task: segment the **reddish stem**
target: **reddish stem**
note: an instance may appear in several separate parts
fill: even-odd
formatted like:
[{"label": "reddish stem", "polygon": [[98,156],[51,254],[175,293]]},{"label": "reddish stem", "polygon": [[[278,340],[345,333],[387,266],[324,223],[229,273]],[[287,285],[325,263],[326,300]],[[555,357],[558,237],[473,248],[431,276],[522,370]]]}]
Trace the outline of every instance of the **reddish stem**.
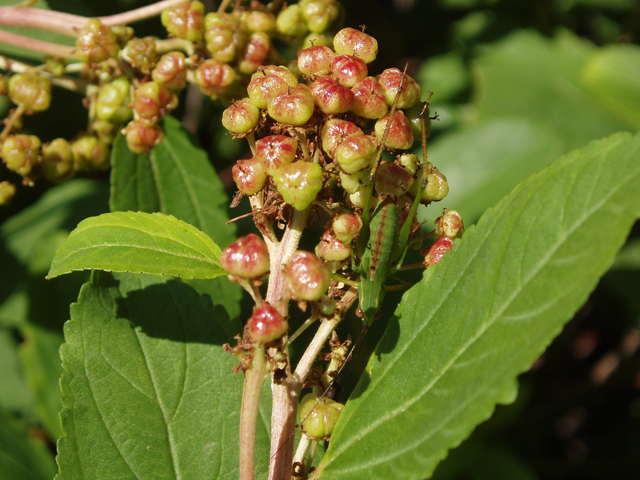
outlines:
[{"label": "reddish stem", "polygon": [[0,42],[3,43],[12,45],[48,55],[71,59],[75,59],[75,49],[72,47],[60,45],[27,37],[2,30],[0,30]]}]

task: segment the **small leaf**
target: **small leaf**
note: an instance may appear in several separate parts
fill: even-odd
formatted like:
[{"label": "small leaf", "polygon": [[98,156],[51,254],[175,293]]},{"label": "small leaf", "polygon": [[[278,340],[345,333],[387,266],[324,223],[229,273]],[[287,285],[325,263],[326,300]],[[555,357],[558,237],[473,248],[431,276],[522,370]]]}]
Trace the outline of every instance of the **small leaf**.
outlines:
[{"label": "small leaf", "polygon": [[[198,296],[192,288],[174,279],[155,276],[95,272],[90,283],[84,285],[77,303],[72,306],[71,319],[65,326],[65,343],[61,349],[64,371],[61,382],[63,409],[61,415],[64,434],[58,444],[59,480],[82,479],[135,478],[238,479],[238,430],[243,378],[231,369],[238,361],[221,347],[230,340],[221,326],[229,320],[222,307],[212,308],[208,300]],[[264,429],[258,428],[257,451],[263,457],[268,456],[268,438]]]},{"label": "small leaf", "polygon": [[435,268],[428,269],[422,281],[407,292],[336,427],[321,467],[322,478],[341,479],[381,478],[421,479],[429,476],[448,450],[463,441],[477,424],[489,418],[497,403],[511,403],[517,394],[517,376],[528,368],[579,308],[613,260],[640,211],[640,135],[620,134],[589,144],[585,149],[568,154],[518,186],[512,193],[484,215],[476,227],[472,227]]},{"label": "small leaf", "polygon": [[214,278],[226,273],[219,265],[220,249],[208,236],[192,226],[173,217],[158,213],[152,214],[141,212],[114,212],[87,219],[81,222],[57,252],[47,278],[53,278],[59,275],[73,271],[88,269],[97,269],[120,272],[164,274],[189,278]]}]

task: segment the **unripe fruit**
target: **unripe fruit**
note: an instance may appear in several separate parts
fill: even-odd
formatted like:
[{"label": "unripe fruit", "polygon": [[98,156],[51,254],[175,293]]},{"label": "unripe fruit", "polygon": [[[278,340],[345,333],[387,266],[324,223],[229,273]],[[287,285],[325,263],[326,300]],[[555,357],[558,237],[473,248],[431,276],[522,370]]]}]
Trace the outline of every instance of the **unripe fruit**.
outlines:
[{"label": "unripe fruit", "polygon": [[100,89],[96,103],[96,113],[98,118],[115,124],[121,124],[129,120],[133,117],[133,112],[128,106],[130,102],[130,83],[127,77],[123,76],[115,79],[110,83],[106,84]]},{"label": "unripe fruit", "polygon": [[377,56],[378,48],[378,43],[376,39],[361,31],[351,28],[344,28],[335,35],[333,42],[334,49],[337,54],[343,54],[356,56],[360,58],[367,64],[373,62]]},{"label": "unripe fruit", "polygon": [[202,39],[204,27],[204,7],[202,3],[198,1],[187,1],[182,4],[164,10],[161,15],[161,22],[168,32],[178,38],[184,39],[191,42],[196,42]]},{"label": "unripe fruit", "polygon": [[269,255],[267,246],[263,239],[254,233],[240,238],[222,252],[220,259],[221,266],[231,275],[243,279],[258,279],[267,273],[269,269]]},{"label": "unripe fruit", "polygon": [[331,64],[335,54],[329,47],[323,46],[315,46],[302,50],[298,56],[298,67],[301,73],[308,76],[320,74],[327,74],[331,73]]},{"label": "unripe fruit", "polygon": [[403,168],[395,163],[381,162],[376,173],[375,180],[376,191],[378,195],[386,193],[399,197],[406,193],[411,186],[414,180],[412,175]]},{"label": "unripe fruit", "polygon": [[300,404],[299,411],[300,418],[302,422],[302,427],[307,435],[313,438],[319,439],[330,437],[345,406],[328,398],[320,399],[315,395],[309,392],[302,400]]},{"label": "unripe fruit", "polygon": [[264,63],[268,56],[271,46],[269,35],[264,32],[255,32],[250,35],[249,40],[241,54],[241,58],[238,64],[238,69],[243,73],[248,75],[254,73],[260,65]]},{"label": "unripe fruit", "polygon": [[[378,77],[378,81],[383,88],[385,97],[388,105],[392,106],[398,93],[398,89],[402,80],[403,72],[396,68],[391,68],[383,71]],[[421,97],[421,87],[414,79],[407,75],[404,82],[402,91],[399,95],[397,106],[398,109],[406,109],[410,108],[420,101]]]},{"label": "unripe fruit", "polygon": [[178,99],[176,95],[168,89],[153,81],[144,83],[135,91],[133,103],[136,119],[148,125],[152,125],[157,123],[167,114],[178,105]]},{"label": "unripe fruit", "polygon": [[296,161],[279,169],[274,173],[273,178],[279,192],[282,196],[286,203],[292,206],[297,210],[304,210],[315,200],[322,187],[322,168],[316,163],[301,161]]},{"label": "unripe fruit", "polygon": [[[405,115],[401,110],[396,110],[384,144],[388,149],[408,149],[413,145],[414,139],[412,130],[408,120]],[[389,115],[386,116],[376,121],[375,128],[375,134],[380,141],[383,138],[387,123],[389,120]]]},{"label": "unripe fruit", "polygon": [[333,35],[325,33],[320,33],[312,32],[305,36],[305,37],[300,48],[303,49],[307,49],[316,46],[331,47],[333,39]]},{"label": "unripe fruit", "polygon": [[73,141],[71,145],[76,170],[105,170],[109,168],[110,154],[110,146],[103,141],[92,135],[82,135]]},{"label": "unripe fruit", "polygon": [[267,109],[269,101],[279,95],[288,91],[291,87],[295,87],[298,83],[297,79],[287,68],[279,66],[268,66],[261,68],[251,76],[251,80],[247,88],[248,96],[257,107],[263,109]]},{"label": "unripe fruit", "polygon": [[124,49],[123,55],[129,62],[133,66],[147,73],[151,71],[157,62],[156,41],[154,37],[146,37],[142,38],[134,38],[127,43]]},{"label": "unripe fruit", "polygon": [[[362,188],[349,195],[349,202],[354,206],[360,208],[364,208],[366,205],[366,201],[368,193],[366,188]],[[371,198],[370,203],[370,207],[374,206],[376,202],[376,198]]]},{"label": "unripe fruit", "polygon": [[300,0],[298,3],[302,16],[306,23],[310,31],[320,33],[325,31],[337,17],[339,12],[337,4],[334,0]]},{"label": "unripe fruit", "polygon": [[336,147],[348,136],[356,133],[363,134],[362,130],[358,126],[351,122],[341,119],[333,118],[326,121],[323,126],[321,132],[322,147],[324,152],[328,154],[332,159],[334,156]]},{"label": "unripe fruit", "polygon": [[344,243],[349,243],[359,234],[363,224],[361,217],[355,214],[340,214],[332,221],[332,228],[337,238]]},{"label": "unripe fruit", "polygon": [[152,125],[150,126],[142,122],[134,120],[128,124],[125,130],[127,145],[131,152],[140,155],[146,154],[161,142],[164,136],[162,128],[157,125]]},{"label": "unripe fruit", "polygon": [[237,134],[245,134],[257,127],[260,119],[260,110],[253,104],[249,98],[244,98],[234,103],[223,111],[222,123],[225,128],[231,132]]},{"label": "unripe fruit", "polygon": [[331,230],[324,231],[324,233],[318,246],[317,252],[320,257],[327,261],[336,261],[340,262],[350,258],[352,249],[350,243],[346,243],[339,240]]},{"label": "unripe fruit", "polygon": [[48,78],[32,73],[26,73],[13,75],[10,79],[8,84],[9,96],[13,103],[20,105],[24,105],[27,111],[33,112],[46,110],[49,107],[51,98],[51,83]]},{"label": "unripe fruit", "polygon": [[[410,123],[415,138],[422,138],[422,120],[420,115],[422,111],[423,107],[423,103],[418,103],[406,111],[404,111]],[[431,124],[430,111],[429,107],[427,107],[424,114],[425,126],[425,130],[426,138],[430,137],[431,128]]]},{"label": "unripe fruit", "polygon": [[274,307],[267,303],[264,303],[256,308],[252,316],[247,323],[247,329],[250,339],[254,342],[269,343],[283,336],[288,330],[288,323],[284,318]]},{"label": "unripe fruit", "polygon": [[283,135],[271,135],[257,141],[255,149],[255,158],[261,162],[266,168],[268,173],[272,175],[280,168],[285,165],[292,163],[296,157],[298,142],[296,138]]},{"label": "unripe fruit", "polygon": [[350,174],[343,172],[339,172],[339,176],[341,185],[344,190],[349,194],[353,194],[360,190],[364,187],[369,174],[369,170],[363,170],[354,174]]},{"label": "unripe fruit", "polygon": [[328,115],[335,115],[349,111],[352,107],[354,102],[354,94],[350,89],[339,84],[332,78],[328,76],[321,76],[314,81],[310,86],[310,90],[313,96],[315,103],[322,112]]},{"label": "unripe fruit", "polygon": [[316,303],[319,311],[323,316],[327,317],[334,314],[336,309],[336,301],[333,299],[325,295],[319,299]]},{"label": "unripe fruit", "polygon": [[102,25],[99,19],[94,18],[87,21],[84,27],[79,31],[76,43],[76,56],[82,62],[86,62],[99,63],[110,58],[115,58],[121,49],[117,38],[110,28]]},{"label": "unripe fruit", "polygon": [[[439,201],[445,198],[449,191],[449,187],[446,177],[440,172],[434,168],[428,170],[427,179],[427,185],[421,197],[421,202],[427,204],[435,201]],[[420,169],[416,176],[417,180],[413,184],[408,193],[415,198],[418,192],[418,190],[422,176],[422,169]]]},{"label": "unripe fruit", "polygon": [[[225,62],[232,62],[236,56],[238,50],[243,47],[246,41],[246,34],[241,31],[228,28],[219,28],[207,28],[205,32],[206,48],[209,53],[216,59]],[[227,14],[208,14],[211,15],[229,15]]]},{"label": "unripe fruit", "polygon": [[436,241],[429,249],[425,257],[425,263],[426,267],[431,266],[438,264],[441,259],[444,255],[446,253],[452,249],[452,239],[442,234]]},{"label": "unripe fruit", "polygon": [[267,172],[264,164],[255,158],[238,160],[232,169],[232,175],[238,189],[239,190],[246,195],[252,195],[263,189],[267,179]]},{"label": "unripe fruit", "polygon": [[37,136],[20,134],[7,137],[2,144],[2,157],[8,169],[13,171],[23,176],[29,175],[34,167],[38,162],[38,157],[40,153],[41,141]]},{"label": "unripe fruit", "polygon": [[276,24],[277,31],[288,36],[300,36],[305,34],[308,30],[307,24],[302,16],[301,10],[299,4],[293,4],[282,10],[277,17]]},{"label": "unripe fruit", "polygon": [[415,176],[420,166],[420,160],[418,156],[414,154],[408,153],[404,153],[398,159],[401,166],[406,170],[412,175]]},{"label": "unripe fruit", "polygon": [[60,182],[70,178],[73,174],[73,168],[74,164],[72,151],[68,142],[62,138],[58,138],[42,148],[42,152],[41,171],[44,178],[53,182]]},{"label": "unripe fruit", "polygon": [[116,36],[119,46],[124,47],[133,37],[135,32],[133,28],[128,26],[120,25],[116,25],[111,27],[112,33]]},{"label": "unripe fruit", "polygon": [[156,65],[152,73],[153,80],[159,84],[169,89],[178,90],[185,88],[187,71],[186,58],[182,52],[175,51],[166,54],[162,56]]},{"label": "unripe fruit", "polygon": [[0,182],[0,206],[9,204],[16,192],[16,188],[15,185],[7,181],[2,181],[4,182]]},{"label": "unripe fruit", "polygon": [[461,216],[457,211],[453,210],[446,211],[446,208],[444,214],[435,221],[436,229],[435,229],[437,236],[445,235],[448,237],[453,239],[461,237],[464,231],[464,225]]},{"label": "unripe fruit", "polygon": [[283,272],[287,286],[294,297],[299,300],[316,301],[326,294],[331,278],[331,273],[322,260],[320,260],[315,254],[306,251],[298,250],[291,257],[284,267]]},{"label": "unripe fruit", "polygon": [[248,13],[244,19],[245,25],[250,32],[260,32],[271,33],[275,30],[276,22],[275,16],[270,11],[257,10],[253,10]]},{"label": "unripe fruit", "polygon": [[364,61],[357,57],[349,55],[336,55],[332,61],[332,75],[343,85],[350,88],[354,86],[359,81],[367,77],[368,72],[367,67]]},{"label": "unripe fruit", "polygon": [[204,94],[215,100],[221,94],[225,92],[234,81],[236,77],[235,70],[227,64],[215,59],[208,59],[199,65],[194,74],[194,80],[202,92]]},{"label": "unripe fruit", "polygon": [[370,167],[375,153],[377,149],[377,143],[371,136],[360,134],[353,134],[345,138],[337,147],[335,151],[335,160],[343,171],[350,174],[353,174]]},{"label": "unripe fruit", "polygon": [[278,95],[270,100],[267,107],[269,116],[281,123],[296,126],[301,126],[306,124],[311,117],[314,111],[314,99],[308,87],[303,84],[299,84],[289,90]]},{"label": "unripe fruit", "polygon": [[355,96],[352,110],[355,114],[365,118],[374,119],[381,118],[387,114],[388,108],[382,87],[374,77],[366,77],[355,84],[352,89]]}]

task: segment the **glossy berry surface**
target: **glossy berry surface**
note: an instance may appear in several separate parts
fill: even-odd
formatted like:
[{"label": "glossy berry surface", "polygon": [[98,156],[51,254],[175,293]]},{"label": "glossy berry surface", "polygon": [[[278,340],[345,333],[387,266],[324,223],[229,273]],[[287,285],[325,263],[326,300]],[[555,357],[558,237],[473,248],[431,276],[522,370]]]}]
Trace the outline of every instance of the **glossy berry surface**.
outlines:
[{"label": "glossy berry surface", "polygon": [[264,303],[256,308],[252,316],[247,323],[247,330],[252,341],[256,342],[269,343],[283,336],[288,330],[288,323],[284,318],[274,307],[267,303]]},{"label": "glossy berry surface", "polygon": [[296,126],[301,126],[307,123],[311,117],[314,111],[314,99],[309,88],[303,84],[299,84],[269,100],[267,108],[270,117],[281,123]]},{"label": "glossy berry surface", "polygon": [[220,264],[229,274],[242,279],[258,279],[269,271],[269,255],[267,247],[263,239],[255,234],[250,234],[239,239],[223,251],[220,258]]},{"label": "glossy berry surface", "polygon": [[446,236],[442,235],[436,241],[429,249],[425,257],[425,266],[432,266],[438,264],[444,255],[452,249],[453,241],[452,239]]},{"label": "glossy berry surface", "polygon": [[282,196],[286,203],[292,206],[297,210],[304,210],[315,200],[322,187],[322,180],[323,174],[322,169],[318,164],[304,161],[296,161],[279,169],[272,175],[278,191]]},{"label": "glossy berry surface", "polygon": [[314,253],[298,250],[292,256],[286,264],[283,271],[287,285],[294,298],[299,300],[314,301],[319,299],[326,294],[331,278],[330,272],[326,267],[323,261],[318,258]]},{"label": "glossy berry surface", "polygon": [[314,438],[327,438],[331,435],[344,408],[344,405],[327,398],[320,400],[315,394],[309,393],[302,398],[299,409],[303,429],[306,434]]},{"label": "glossy berry surface", "polygon": [[232,169],[233,178],[239,191],[240,191],[246,195],[252,195],[263,189],[267,179],[267,170],[263,163],[259,160],[254,158],[249,159],[238,160]]},{"label": "glossy berry surface", "polygon": [[291,163],[295,160],[298,146],[298,140],[293,137],[282,135],[271,135],[258,140],[256,144],[255,158],[261,162],[266,168],[268,173],[272,175],[280,168]]},{"label": "glossy berry surface", "polygon": [[245,134],[257,127],[260,117],[260,111],[247,97],[234,103],[223,111],[222,123],[225,128],[230,131],[237,134]]}]

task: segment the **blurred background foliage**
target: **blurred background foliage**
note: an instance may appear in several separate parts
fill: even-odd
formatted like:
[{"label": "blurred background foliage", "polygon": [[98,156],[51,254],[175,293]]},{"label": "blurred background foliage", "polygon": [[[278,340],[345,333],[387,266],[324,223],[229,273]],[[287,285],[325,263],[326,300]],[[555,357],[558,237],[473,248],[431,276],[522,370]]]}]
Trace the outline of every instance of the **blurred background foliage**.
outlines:
[{"label": "blurred background foliage", "polygon": [[[640,126],[640,6],[639,0],[343,0],[347,27],[363,25],[379,42],[381,52],[370,70],[373,75],[392,65],[402,68],[408,61],[410,74],[428,91],[434,91],[430,111],[437,114],[429,144],[429,159],[447,176],[452,191],[442,206],[459,210],[468,226],[522,180],[569,151],[617,131],[636,131]],[[637,227],[614,265],[582,309],[529,372],[522,376],[518,401],[499,410],[443,462],[434,475],[439,479],[582,479],[635,478],[640,468],[640,366],[638,321],[640,317],[640,231]],[[55,186],[39,183],[33,188],[22,188],[11,205],[0,211],[0,478],[43,479],[54,477],[55,440],[59,435],[59,346],[63,340],[62,326],[86,276],[73,274],[47,283],[44,278],[54,251],[82,218],[108,211],[109,180],[107,174],[77,179]],[[232,195],[229,168],[245,151],[245,142],[232,140],[219,124],[224,105],[196,96],[182,100],[176,115],[196,135]],[[25,133],[37,132],[44,142],[59,136],[70,138],[85,127],[86,114],[80,97],[56,88],[50,110],[25,119]],[[149,3],[135,0],[40,0],[37,6],[90,16],[114,14]],[[166,36],[157,18],[135,24],[136,36]],[[1,54],[21,55],[19,51],[0,44]],[[241,234],[252,228],[250,219],[238,223]],[[10,104],[0,98],[0,112],[5,116]],[[431,208],[429,222],[439,214]],[[218,5],[204,1],[209,10]],[[18,3],[2,0],[0,6]]]}]

